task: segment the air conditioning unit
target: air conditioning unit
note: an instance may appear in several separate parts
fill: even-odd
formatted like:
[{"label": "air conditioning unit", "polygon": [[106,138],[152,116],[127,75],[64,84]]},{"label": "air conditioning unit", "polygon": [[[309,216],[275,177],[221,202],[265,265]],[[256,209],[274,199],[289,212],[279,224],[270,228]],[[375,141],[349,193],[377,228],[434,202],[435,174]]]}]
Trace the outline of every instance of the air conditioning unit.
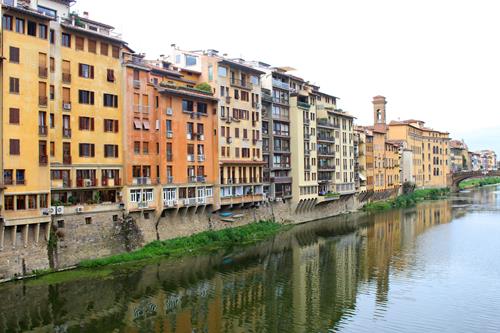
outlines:
[{"label": "air conditioning unit", "polygon": [[160,120],[156,120],[156,130],[160,130]]},{"label": "air conditioning unit", "polygon": [[56,215],[60,215],[64,214],[64,206],[57,206],[56,209]]},{"label": "air conditioning unit", "polygon": [[167,138],[173,138],[173,132],[172,131],[168,131],[167,134]]},{"label": "air conditioning unit", "polygon": [[185,205],[189,205],[189,199],[183,199],[183,204]]},{"label": "air conditioning unit", "polygon": [[63,103],[63,109],[66,110],[71,110],[71,103]]},{"label": "air conditioning unit", "polygon": [[76,209],[76,213],[82,213],[83,211],[83,207],[81,206],[77,206]]},{"label": "air conditioning unit", "polygon": [[43,208],[42,211],[42,215],[46,215],[46,216],[51,214],[51,210],[48,208]]},{"label": "air conditioning unit", "polygon": [[203,134],[199,134],[198,137],[199,140],[203,141],[204,139],[204,135]]},{"label": "air conditioning unit", "polygon": [[50,216],[51,215],[56,215],[56,208],[55,206],[51,206],[49,209]]},{"label": "air conditioning unit", "polygon": [[166,110],[166,114],[169,115],[173,115],[173,109],[170,107],[169,106]]},{"label": "air conditioning unit", "polygon": [[191,140],[192,138],[192,134],[191,133],[187,133],[186,136],[188,140]]},{"label": "air conditioning unit", "polygon": [[91,187],[92,185],[92,180],[90,179],[84,179],[83,183],[85,187]]},{"label": "air conditioning unit", "polygon": [[173,205],[176,206],[179,204],[178,200],[172,200]]}]

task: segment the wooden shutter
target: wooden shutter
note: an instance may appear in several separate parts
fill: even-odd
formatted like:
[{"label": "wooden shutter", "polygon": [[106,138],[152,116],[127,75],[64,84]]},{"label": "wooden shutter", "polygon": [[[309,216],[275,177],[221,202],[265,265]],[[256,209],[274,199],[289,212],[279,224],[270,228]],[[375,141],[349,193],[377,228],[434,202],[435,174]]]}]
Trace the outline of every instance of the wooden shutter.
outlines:
[{"label": "wooden shutter", "polygon": [[17,139],[10,139],[9,144],[10,142],[10,154],[13,155],[19,155],[20,153],[20,141]]},{"label": "wooden shutter", "polygon": [[114,157],[117,158],[118,158],[118,145],[114,145]]},{"label": "wooden shutter", "polygon": [[19,124],[20,120],[19,113],[19,109],[15,108],[10,108],[9,111],[9,122],[12,124]]},{"label": "wooden shutter", "polygon": [[47,55],[44,53],[39,53],[39,66],[43,68],[46,68],[47,66]]},{"label": "wooden shutter", "polygon": [[94,105],[94,92],[90,92],[90,104]]},{"label": "wooden shutter", "polygon": [[112,121],[114,122],[114,127],[113,125],[114,129],[114,131],[116,134],[119,130],[118,125],[119,127],[119,121],[117,120]]},{"label": "wooden shutter", "polygon": [[83,64],[80,64],[79,62],[78,67],[78,73],[79,77],[82,77],[83,75]]},{"label": "wooden shutter", "polygon": [[63,102],[65,103],[69,103],[71,101],[70,94],[70,88],[63,87]]},{"label": "wooden shutter", "polygon": [[69,74],[71,72],[70,67],[70,63],[69,61],[63,60],[62,65],[62,69],[63,73]]},{"label": "wooden shutter", "polygon": [[94,118],[90,118],[90,130],[93,131],[94,131]]},{"label": "wooden shutter", "polygon": [[84,50],[84,39],[85,38],[76,36],[75,39],[75,46],[76,50]]},{"label": "wooden shutter", "polygon": [[90,78],[94,79],[94,66],[89,66],[90,68]]},{"label": "wooden shutter", "polygon": [[95,156],[95,149],[94,144],[90,144],[90,156],[93,157]]}]

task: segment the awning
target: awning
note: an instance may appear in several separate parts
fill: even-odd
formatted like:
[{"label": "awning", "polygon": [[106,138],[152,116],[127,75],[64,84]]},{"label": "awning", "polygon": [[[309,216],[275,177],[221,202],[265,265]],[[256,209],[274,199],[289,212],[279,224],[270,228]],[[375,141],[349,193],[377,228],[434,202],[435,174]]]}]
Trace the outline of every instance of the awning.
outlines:
[{"label": "awning", "polygon": [[150,129],[150,125],[148,120],[143,120],[143,125],[144,129],[148,130]]},{"label": "awning", "polygon": [[362,174],[360,172],[359,177],[362,181],[366,181],[366,177]]},{"label": "awning", "polygon": [[135,129],[139,129],[140,130],[142,128],[141,123],[141,121],[137,119],[134,119],[134,127]]}]

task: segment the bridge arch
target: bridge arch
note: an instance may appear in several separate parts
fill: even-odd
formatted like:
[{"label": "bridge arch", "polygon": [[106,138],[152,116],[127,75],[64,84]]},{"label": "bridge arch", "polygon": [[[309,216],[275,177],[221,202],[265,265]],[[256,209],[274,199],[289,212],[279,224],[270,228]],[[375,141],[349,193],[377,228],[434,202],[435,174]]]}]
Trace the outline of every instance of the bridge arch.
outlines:
[{"label": "bridge arch", "polygon": [[449,177],[449,186],[452,192],[458,192],[460,188],[459,189],[459,184],[463,181],[469,179],[473,179],[489,177],[500,177],[500,170],[492,170],[488,171],[471,171],[451,173]]}]

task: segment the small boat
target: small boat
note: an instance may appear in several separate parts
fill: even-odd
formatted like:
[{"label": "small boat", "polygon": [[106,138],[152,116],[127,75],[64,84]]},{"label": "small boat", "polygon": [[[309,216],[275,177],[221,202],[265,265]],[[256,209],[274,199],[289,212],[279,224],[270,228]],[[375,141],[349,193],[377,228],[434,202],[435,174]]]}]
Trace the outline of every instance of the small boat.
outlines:
[{"label": "small boat", "polygon": [[222,217],[229,217],[233,215],[233,213],[229,212],[222,212],[218,214]]},{"label": "small boat", "polygon": [[235,218],[239,218],[244,217],[244,214],[236,214],[232,217]]},{"label": "small boat", "polygon": [[222,218],[221,221],[226,222],[231,222],[231,223],[236,221],[234,220],[236,219],[228,218]]}]

